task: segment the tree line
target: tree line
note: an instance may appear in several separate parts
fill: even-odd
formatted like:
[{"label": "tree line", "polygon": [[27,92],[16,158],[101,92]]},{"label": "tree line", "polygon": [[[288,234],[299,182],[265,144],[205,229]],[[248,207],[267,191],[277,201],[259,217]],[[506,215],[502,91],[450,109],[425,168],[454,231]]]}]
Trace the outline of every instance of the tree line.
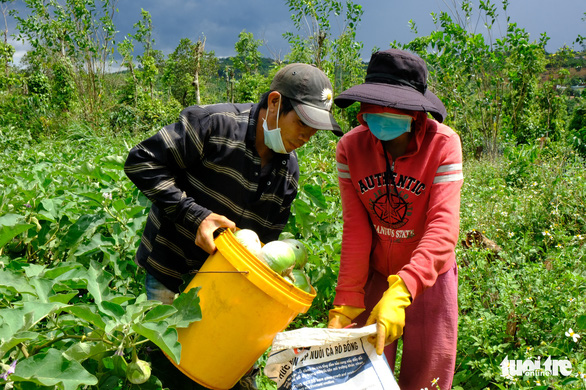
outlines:
[{"label": "tree line", "polygon": [[[26,17],[11,9],[15,0],[1,0],[4,21],[9,13],[17,20],[16,31],[10,32],[5,28],[0,46],[0,126],[30,133],[32,138],[59,135],[80,127],[99,133],[134,134],[153,130],[175,120],[181,108],[193,104],[257,101],[262,93],[268,90],[273,75],[285,62],[303,62],[315,64],[330,76],[335,94],[363,80],[366,68],[363,43],[355,38],[364,7],[351,1],[319,0],[284,0],[296,30],[282,33],[291,50],[282,58],[274,52],[271,59],[259,54],[264,42],[244,30],[235,39],[235,57],[222,60],[206,48],[206,37],[182,38],[173,52],[166,55],[156,48],[151,14],[141,9],[141,17],[133,26],[133,32],[117,41],[113,18],[117,10],[117,0],[23,0],[27,9]],[[430,86],[446,105],[449,125],[460,133],[466,156],[497,156],[506,143],[530,143],[546,139],[572,142],[579,150],[586,141],[583,98],[569,86],[584,84],[584,73],[578,73],[586,65],[586,37],[576,36],[575,49],[564,47],[553,53],[546,53],[547,34],[533,42],[525,30],[506,17],[506,31],[497,36],[498,21],[506,14],[508,2],[480,1],[477,6],[470,0],[452,1],[451,11],[430,14],[436,27],[429,35],[421,37],[414,22],[409,22],[416,38],[408,43],[389,42],[389,46],[412,51],[426,60],[430,71]],[[13,63],[14,47],[8,43],[8,35],[31,46],[18,67]],[[358,106],[335,113],[343,127],[348,128],[356,124],[354,117]],[[124,68],[122,72],[111,72],[115,59]]]}]

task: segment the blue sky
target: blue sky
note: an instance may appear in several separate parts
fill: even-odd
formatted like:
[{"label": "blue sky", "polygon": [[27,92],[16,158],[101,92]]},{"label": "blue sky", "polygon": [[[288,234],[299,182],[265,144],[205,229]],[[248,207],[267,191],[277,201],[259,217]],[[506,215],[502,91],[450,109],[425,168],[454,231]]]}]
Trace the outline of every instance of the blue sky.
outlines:
[{"label": "blue sky", "polygon": [[[194,41],[201,37],[206,37],[206,50],[213,50],[217,56],[230,56],[234,54],[234,45],[241,31],[253,32],[255,38],[264,40],[267,45],[260,50],[266,57],[285,56],[288,46],[282,35],[288,31],[295,32],[285,0],[119,0],[115,23],[119,31],[116,40],[121,41],[126,34],[133,32],[133,26],[141,17],[141,8],[151,12],[156,48],[168,54],[174,50],[181,38],[189,38]],[[406,1],[384,0],[353,0],[362,5],[364,13],[357,31],[357,39],[364,43],[363,58],[368,59],[373,47],[386,48],[394,40],[405,44],[417,36],[411,32],[408,25],[411,19],[417,25],[419,35],[427,35],[434,28],[430,13],[453,10],[461,0],[414,0]],[[551,38],[546,49],[552,53],[564,45],[572,46],[579,34],[586,36],[586,21],[582,20],[586,11],[586,2],[582,0],[509,0],[507,15],[520,27],[529,32],[531,40],[537,40],[544,31]],[[493,30],[493,36],[498,37],[507,29],[503,10],[499,19],[501,31]],[[341,19],[332,23],[332,31],[337,34],[340,30]],[[11,4],[11,8],[24,9],[23,0],[18,0]],[[484,32],[481,20],[477,25],[474,19],[475,32]],[[8,20],[9,35],[15,32],[14,21]],[[13,42],[20,56],[26,47]],[[501,0],[494,0],[499,6]],[[0,19],[0,27],[5,27]],[[472,0],[476,5],[479,0]]]}]

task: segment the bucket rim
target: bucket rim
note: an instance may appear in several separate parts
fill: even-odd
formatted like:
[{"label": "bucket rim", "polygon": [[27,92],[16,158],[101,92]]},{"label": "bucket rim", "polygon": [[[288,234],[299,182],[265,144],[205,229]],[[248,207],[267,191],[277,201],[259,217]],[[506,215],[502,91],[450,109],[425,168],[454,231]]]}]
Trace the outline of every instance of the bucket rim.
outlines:
[{"label": "bucket rim", "polygon": [[215,243],[218,250],[238,271],[250,271],[245,276],[252,282],[273,298],[292,309],[300,313],[304,313],[308,310],[316,296],[316,290],[311,286],[311,294],[303,291],[274,271],[266,264],[252,253],[238,241],[233,233],[229,228],[216,237]]}]

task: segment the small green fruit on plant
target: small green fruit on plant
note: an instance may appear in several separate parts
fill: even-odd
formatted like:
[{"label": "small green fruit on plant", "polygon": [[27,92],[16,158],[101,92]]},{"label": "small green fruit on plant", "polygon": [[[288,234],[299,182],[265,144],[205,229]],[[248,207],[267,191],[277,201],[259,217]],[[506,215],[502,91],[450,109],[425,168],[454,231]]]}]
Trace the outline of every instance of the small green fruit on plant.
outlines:
[{"label": "small green fruit on plant", "polygon": [[136,353],[133,353],[133,357],[132,361],[128,366],[126,372],[126,376],[129,382],[136,384],[142,384],[149,380],[151,374],[151,370],[150,363],[142,360],[138,359]]}]

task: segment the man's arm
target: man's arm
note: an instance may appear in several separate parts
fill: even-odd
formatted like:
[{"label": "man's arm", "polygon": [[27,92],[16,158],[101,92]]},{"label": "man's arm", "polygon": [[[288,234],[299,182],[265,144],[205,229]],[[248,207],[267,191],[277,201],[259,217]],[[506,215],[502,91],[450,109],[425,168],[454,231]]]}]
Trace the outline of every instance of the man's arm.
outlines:
[{"label": "man's arm", "polygon": [[182,121],[162,128],[158,133],[140,143],[130,151],[125,164],[125,172],[130,179],[148,198],[162,210],[169,219],[183,226],[196,234],[196,244],[209,253],[216,249],[213,243],[213,232],[219,227],[234,228],[234,223],[226,218],[216,214],[195,202],[193,198],[187,196],[178,183],[179,174],[189,166],[196,166],[201,159],[205,137],[194,115],[189,115],[189,119],[182,114]]}]

